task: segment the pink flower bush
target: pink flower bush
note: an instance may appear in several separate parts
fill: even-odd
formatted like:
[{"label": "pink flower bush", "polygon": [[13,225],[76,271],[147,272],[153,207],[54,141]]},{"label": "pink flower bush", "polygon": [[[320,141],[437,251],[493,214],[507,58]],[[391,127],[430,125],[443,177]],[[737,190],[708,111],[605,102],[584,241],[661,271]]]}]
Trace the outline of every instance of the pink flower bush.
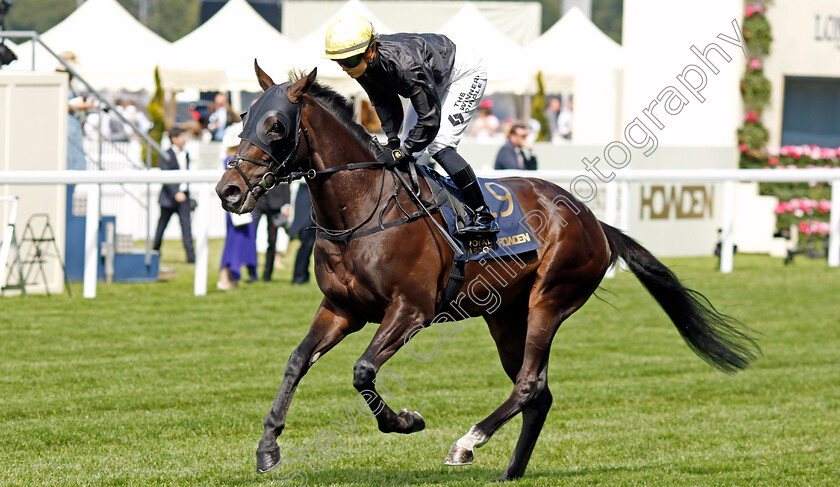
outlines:
[{"label": "pink flower bush", "polygon": [[824,199],[819,201],[817,208],[820,214],[826,214],[830,212],[831,206],[831,201],[829,200]]},{"label": "pink flower bush", "polygon": [[793,162],[800,167],[822,167],[829,168],[838,166],[840,162],[840,148],[824,148],[813,145],[803,145],[799,146],[783,146],[778,149],[768,149],[765,153],[777,162],[768,161],[771,165],[775,166],[780,163],[780,159],[788,159],[784,162]]},{"label": "pink flower bush", "polygon": [[758,115],[753,111],[748,111],[746,115],[745,116],[745,121],[754,123],[758,121]]},{"label": "pink flower bush", "polygon": [[799,229],[800,233],[807,235],[811,235],[824,236],[828,235],[830,231],[830,227],[829,223],[825,222],[813,221],[803,221],[799,223]]},{"label": "pink flower bush", "polygon": [[766,11],[766,7],[760,3],[754,3],[756,4],[748,5],[745,9],[745,17],[750,17],[754,14],[759,13],[757,14],[762,14]]},{"label": "pink flower bush", "polygon": [[762,62],[758,59],[754,58],[749,60],[749,67],[750,71],[754,71],[762,69]]}]

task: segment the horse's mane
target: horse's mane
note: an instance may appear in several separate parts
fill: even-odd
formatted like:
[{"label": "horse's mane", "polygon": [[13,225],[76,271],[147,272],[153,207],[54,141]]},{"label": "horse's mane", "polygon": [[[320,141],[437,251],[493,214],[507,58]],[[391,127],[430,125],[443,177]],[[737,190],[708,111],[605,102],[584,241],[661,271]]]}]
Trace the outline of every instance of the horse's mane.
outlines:
[{"label": "horse's mane", "polygon": [[[353,104],[343,96],[335,91],[330,87],[315,80],[308,92],[320,105],[330,113],[346,128],[351,136],[364,147],[368,149],[375,155],[379,150],[378,144],[373,143],[373,136],[368,133],[364,127],[355,121]],[[306,77],[307,73],[299,72],[294,72],[291,76],[291,81],[294,82]]]}]

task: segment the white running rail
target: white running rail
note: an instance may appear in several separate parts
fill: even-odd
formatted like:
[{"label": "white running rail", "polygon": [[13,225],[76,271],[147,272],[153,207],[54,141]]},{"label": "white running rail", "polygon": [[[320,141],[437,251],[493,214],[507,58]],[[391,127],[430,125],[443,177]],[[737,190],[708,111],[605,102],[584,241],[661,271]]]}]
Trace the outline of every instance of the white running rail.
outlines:
[{"label": "white running rail", "polygon": [[[605,184],[608,205],[619,205],[619,198],[615,197],[620,185],[630,182],[724,182],[723,232],[721,254],[721,272],[732,273],[734,248],[733,234],[735,183],[739,181],[756,182],[809,182],[813,181],[830,182],[832,186],[828,263],[830,267],[840,267],[840,169],[799,169],[783,170],[743,169],[724,170],[716,169],[700,170],[627,170],[614,172],[616,184]],[[212,188],[221,176],[222,170],[158,171],[141,171],[119,170],[115,171],[6,171],[0,177],[0,185],[90,184],[143,183],[192,183],[197,185],[199,198],[197,211],[204,213],[211,203]],[[207,216],[196,215],[196,269],[194,291],[195,296],[205,295],[207,290]],[[556,170],[524,171],[509,170],[505,171],[478,171],[479,176],[492,178],[516,176],[535,177],[558,182],[570,181],[583,174],[578,171]],[[85,272],[84,295],[87,299],[96,297],[96,251],[85,252]],[[95,222],[99,220],[99,207],[89,200],[88,217]],[[620,218],[620,212],[615,208],[607,208],[606,214],[613,220]],[[85,244],[95,246],[95,242],[89,241]],[[607,224],[617,224],[614,220]]]}]

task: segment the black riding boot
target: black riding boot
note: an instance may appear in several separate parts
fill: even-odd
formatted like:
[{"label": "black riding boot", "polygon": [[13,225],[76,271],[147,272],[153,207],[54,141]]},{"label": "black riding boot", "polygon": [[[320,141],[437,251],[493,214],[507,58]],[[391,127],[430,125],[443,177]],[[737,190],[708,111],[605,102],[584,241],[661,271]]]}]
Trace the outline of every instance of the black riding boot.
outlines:
[{"label": "black riding boot", "polygon": [[483,194],[474,172],[471,167],[467,166],[460,171],[452,175],[452,180],[462,192],[466,204],[472,212],[473,220],[472,224],[463,227],[462,233],[478,236],[498,233],[500,229],[498,224],[489,210],[485,202]]}]

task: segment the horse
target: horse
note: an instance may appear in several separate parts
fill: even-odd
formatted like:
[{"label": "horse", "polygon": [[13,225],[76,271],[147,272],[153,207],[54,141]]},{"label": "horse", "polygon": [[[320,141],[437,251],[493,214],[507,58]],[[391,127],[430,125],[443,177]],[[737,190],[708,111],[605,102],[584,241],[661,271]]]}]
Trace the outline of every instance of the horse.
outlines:
[{"label": "horse", "polygon": [[[384,167],[375,157],[381,147],[353,118],[352,104],[331,89],[316,82],[317,71],[292,76],[294,80],[278,85],[254,61],[257,79],[264,92],[246,114],[242,141],[215,189],[226,211],[241,213],[252,211],[258,199],[276,183],[306,176],[319,236],[315,248],[315,275],[323,297],[307,333],[288,359],[282,382],[264,422],[264,431],[257,449],[257,472],[264,473],[281,463],[278,439],[286,425],[286,415],[296,387],[312,365],[344,338],[371,323],[380,324],[374,337],[353,367],[353,384],[374,412],[380,432],[410,434],[425,428],[425,420],[418,412],[391,410],[376,388],[377,371],[419,330],[434,322],[455,253],[436,229],[443,221],[439,211],[407,213],[420,205],[394,175],[404,170]],[[560,325],[594,294],[609,267],[621,258],[665,311],[691,349],[711,365],[729,374],[745,368],[761,353],[747,326],[715,309],[702,294],[683,286],[675,275],[640,244],[617,229],[599,221],[587,207],[559,186],[537,178],[514,177],[501,179],[515,195],[524,213],[537,216],[531,230],[542,246],[519,256],[502,255],[490,261],[468,261],[464,282],[470,297],[457,302],[463,317],[482,316],[496,345],[503,369],[514,384],[508,399],[453,444],[445,460],[445,465],[470,465],[478,448],[515,415],[523,413],[522,429],[507,467],[497,481],[522,477],[553,401],[547,379],[550,346]],[[430,199],[430,184],[420,179],[420,193]]]}]

